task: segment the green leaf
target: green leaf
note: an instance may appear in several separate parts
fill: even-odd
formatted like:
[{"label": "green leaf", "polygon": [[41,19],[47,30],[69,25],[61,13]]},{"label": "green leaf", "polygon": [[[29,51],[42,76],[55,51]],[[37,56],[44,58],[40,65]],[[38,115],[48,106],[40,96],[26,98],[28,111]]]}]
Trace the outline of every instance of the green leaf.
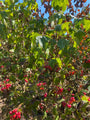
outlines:
[{"label": "green leaf", "polygon": [[60,39],[57,44],[58,46],[61,50],[70,43],[69,42],[69,41],[65,39]]},{"label": "green leaf", "polygon": [[49,64],[53,69],[57,63],[56,59],[54,58],[49,61]]},{"label": "green leaf", "polygon": [[75,34],[77,44],[79,45],[81,40],[82,40],[83,36],[85,36],[85,32],[81,30],[79,30],[76,32],[75,32],[74,36]]},{"label": "green leaf", "polygon": [[52,7],[58,11],[60,10],[65,11],[68,4],[69,4],[68,0],[52,0],[52,4],[51,2]]},{"label": "green leaf", "polygon": [[60,58],[56,58],[56,60],[58,64],[58,65],[61,69],[62,63],[62,62]]},{"label": "green leaf", "polygon": [[9,5],[11,5],[12,1],[13,0],[5,0],[5,4],[6,3]]},{"label": "green leaf", "polygon": [[82,101],[86,103],[87,102],[88,102],[89,97],[85,95],[81,97]]},{"label": "green leaf", "polygon": [[34,47],[36,43],[36,37],[39,36],[40,36],[40,34],[36,32],[32,32],[30,37],[32,40],[31,39],[32,47]]},{"label": "green leaf", "polygon": [[43,37],[40,39],[42,44],[43,44],[43,48],[46,50],[48,48],[48,44],[49,38],[48,38],[44,36],[45,37]]},{"label": "green leaf", "polygon": [[59,116],[58,117],[57,115],[56,120],[59,120]]},{"label": "green leaf", "polygon": [[84,19],[84,26],[83,26],[86,30],[86,31],[90,30],[90,20],[88,20]]},{"label": "green leaf", "polygon": [[56,86],[57,85],[60,83],[60,78],[54,78],[54,82]]},{"label": "green leaf", "polygon": [[66,22],[64,23],[63,23],[61,27],[65,34],[68,30],[69,33],[69,29],[70,27],[69,26],[70,22]]},{"label": "green leaf", "polygon": [[77,48],[77,42],[75,40],[73,46],[75,48]]},{"label": "green leaf", "polygon": [[88,90],[90,93],[90,86],[88,86]]},{"label": "green leaf", "polygon": [[47,118],[47,114],[45,110],[44,114],[43,119]]},{"label": "green leaf", "polygon": [[90,68],[90,63],[85,63],[83,64],[84,68]]},{"label": "green leaf", "polygon": [[56,31],[61,31],[61,26],[60,25],[56,25],[55,28]]}]

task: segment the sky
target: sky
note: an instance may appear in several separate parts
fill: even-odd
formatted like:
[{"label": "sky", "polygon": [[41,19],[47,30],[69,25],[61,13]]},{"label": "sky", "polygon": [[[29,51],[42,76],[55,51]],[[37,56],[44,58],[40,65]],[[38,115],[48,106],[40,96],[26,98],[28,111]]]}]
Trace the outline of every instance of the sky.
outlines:
[{"label": "sky", "polygon": [[[38,8],[41,9],[41,13],[44,13],[45,10],[43,5],[41,4],[41,0],[36,0],[36,1],[38,4]],[[49,16],[49,14],[47,12],[44,16],[44,18],[48,18]],[[90,0],[87,0],[86,4],[85,2],[85,6],[89,4],[90,4]],[[24,1],[22,0],[17,0],[21,3]],[[0,0],[3,1],[5,0]],[[73,0],[73,1],[74,1],[75,0]],[[67,12],[67,11],[66,10],[66,12]]]},{"label": "sky", "polygon": [[[44,13],[45,10],[44,7],[43,5],[42,7],[41,0],[36,0],[37,4],[38,2],[38,6],[41,10],[41,13]],[[44,16],[44,18],[48,18],[49,16],[49,14],[47,12]],[[87,0],[86,4],[85,2],[85,6],[89,4],[90,4],[90,0]],[[19,2],[23,2],[23,0],[19,0]],[[73,0],[73,1],[74,1],[75,0]]]}]

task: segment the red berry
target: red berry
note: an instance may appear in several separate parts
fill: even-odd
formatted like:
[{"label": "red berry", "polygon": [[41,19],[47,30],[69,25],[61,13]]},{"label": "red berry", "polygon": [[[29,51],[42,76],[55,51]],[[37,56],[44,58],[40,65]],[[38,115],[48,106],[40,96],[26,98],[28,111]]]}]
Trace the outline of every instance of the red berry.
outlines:
[{"label": "red berry", "polygon": [[46,94],[45,92],[44,97],[47,97],[47,93]]},{"label": "red berry", "polygon": [[19,120],[21,117],[21,115],[18,115]]},{"label": "red berry", "polygon": [[74,96],[74,94],[71,95]]},{"label": "red berry", "polygon": [[17,109],[15,109],[11,112],[16,113],[17,111]]},{"label": "red berry", "polygon": [[48,110],[46,110],[46,113],[48,113]]},{"label": "red berry", "polygon": [[72,74],[73,76],[75,73],[75,71],[73,71]]},{"label": "red berry", "polygon": [[87,93],[83,92],[84,95],[87,95],[85,94]]},{"label": "red berry", "polygon": [[38,83],[37,86],[41,86],[42,84],[43,83]]},{"label": "red berry", "polygon": [[9,114],[12,114],[12,111],[10,111]]},{"label": "red berry", "polygon": [[28,81],[29,80],[25,79],[25,82],[28,83]]},{"label": "red berry", "polygon": [[16,118],[16,114],[12,116],[14,117],[13,118],[15,119]]},{"label": "red berry", "polygon": [[88,100],[89,102],[90,100],[90,96]]},{"label": "red berry", "polygon": [[71,104],[67,104],[67,107],[70,108],[71,108]]},{"label": "red berry", "polygon": [[66,105],[66,103],[64,101],[61,103],[64,108]]}]

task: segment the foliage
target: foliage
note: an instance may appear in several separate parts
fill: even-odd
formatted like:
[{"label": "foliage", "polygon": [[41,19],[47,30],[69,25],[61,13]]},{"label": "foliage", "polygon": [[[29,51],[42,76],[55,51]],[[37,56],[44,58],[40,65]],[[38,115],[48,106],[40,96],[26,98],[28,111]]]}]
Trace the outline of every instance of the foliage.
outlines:
[{"label": "foliage", "polygon": [[[82,13],[74,17],[77,19],[75,19],[68,15],[63,12],[67,9],[65,8],[71,9],[70,5],[70,1],[66,0],[43,0],[42,3],[45,8],[45,12],[49,12],[49,18],[45,20],[43,13],[41,14],[36,1],[34,0],[24,0],[23,3],[19,3],[18,0],[5,0],[4,2],[0,2],[0,62],[0,97],[4,100],[5,104],[2,108],[2,119],[7,120],[22,119],[23,115],[25,119],[42,120],[49,120],[47,119],[56,120],[73,120],[77,119],[78,120],[82,120],[86,119],[89,120],[88,107],[90,103],[90,95],[89,97],[90,89],[90,57],[90,29],[89,25],[90,21],[90,16],[88,11],[88,7],[84,11],[88,12],[88,17],[86,16],[82,17]],[[73,22],[71,21],[73,18]]]}]

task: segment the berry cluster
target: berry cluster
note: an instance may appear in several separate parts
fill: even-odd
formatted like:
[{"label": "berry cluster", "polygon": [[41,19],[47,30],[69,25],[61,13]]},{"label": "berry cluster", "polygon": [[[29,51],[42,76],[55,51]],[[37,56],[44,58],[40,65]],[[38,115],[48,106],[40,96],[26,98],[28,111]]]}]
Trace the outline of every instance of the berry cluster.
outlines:
[{"label": "berry cluster", "polygon": [[31,79],[31,73],[30,75],[24,74],[25,82],[28,83]]},{"label": "berry cluster", "polygon": [[21,118],[21,112],[17,112],[19,111],[16,109],[13,110],[9,112],[10,116],[10,120],[17,120]]},{"label": "berry cluster", "polygon": [[41,109],[45,108],[44,107],[43,103],[41,103],[39,104],[40,108]]},{"label": "berry cluster", "polygon": [[69,71],[69,75],[74,75],[75,73],[75,71],[71,71],[73,72]]},{"label": "berry cluster", "polygon": [[9,89],[11,86],[11,84],[7,82],[9,82],[9,79],[6,79],[5,82],[4,80],[2,85],[0,85],[1,89],[1,91],[9,90]]},{"label": "berry cluster", "polygon": [[71,97],[69,101],[69,104],[73,104],[71,103],[75,102],[75,98],[73,97]]},{"label": "berry cluster", "polygon": [[42,86],[46,85],[46,82],[41,82],[36,85],[38,86]]},{"label": "berry cluster", "polygon": [[58,71],[62,68],[58,67],[57,67],[56,72],[60,72]]},{"label": "berry cluster", "polygon": [[50,65],[45,65],[44,68],[49,69],[51,72],[52,70],[52,69]]},{"label": "berry cluster", "polygon": [[77,72],[75,71],[68,71],[70,72],[64,75],[67,77],[73,75]]},{"label": "berry cluster", "polygon": [[81,72],[80,76],[83,76],[83,72],[84,73],[82,69]]},{"label": "berry cluster", "polygon": [[86,63],[90,63],[90,59],[86,61]]},{"label": "berry cluster", "polygon": [[36,84],[38,85],[36,86],[40,87],[40,90],[44,90],[44,87],[42,87],[46,85],[46,82],[40,82]]},{"label": "berry cluster", "polygon": [[2,66],[1,64],[0,68],[4,68],[3,64]]},{"label": "berry cluster", "polygon": [[64,101],[61,103],[63,107],[68,106],[66,107],[71,108],[73,106],[71,105],[74,101],[75,103],[75,98],[73,97],[71,97],[68,103],[68,104]]},{"label": "berry cluster", "polygon": [[59,95],[63,92],[63,88],[57,87],[57,91],[54,92]]}]

